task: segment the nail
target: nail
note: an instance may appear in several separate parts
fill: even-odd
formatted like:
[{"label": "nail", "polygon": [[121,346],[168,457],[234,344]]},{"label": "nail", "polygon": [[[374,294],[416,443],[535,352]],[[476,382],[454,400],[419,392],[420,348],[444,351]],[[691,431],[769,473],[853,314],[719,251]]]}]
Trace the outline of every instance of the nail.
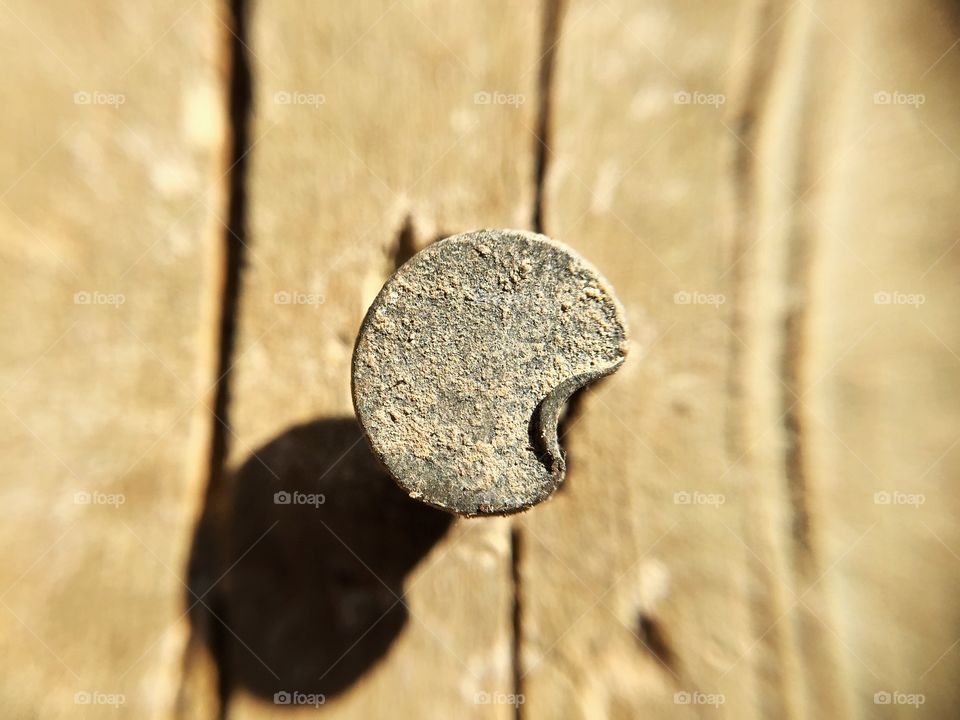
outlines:
[{"label": "nail", "polygon": [[626,359],[626,329],[624,314],[607,281],[571,249],[542,235],[516,230],[481,230],[440,240],[413,256],[388,280],[369,309],[358,334],[353,356],[352,391],[356,413],[372,448],[404,491],[425,503],[463,516],[500,515],[522,511],[548,498],[564,480],[566,468],[556,426],[572,392],[616,370]]}]

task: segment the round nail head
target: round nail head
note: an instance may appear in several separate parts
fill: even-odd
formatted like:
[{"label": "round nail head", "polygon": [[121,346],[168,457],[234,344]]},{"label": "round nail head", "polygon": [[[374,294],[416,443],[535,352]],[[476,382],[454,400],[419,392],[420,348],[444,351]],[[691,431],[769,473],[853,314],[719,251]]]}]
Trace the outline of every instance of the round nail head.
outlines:
[{"label": "round nail head", "polygon": [[500,515],[521,511],[547,498],[565,479],[565,463],[556,428],[570,395],[577,389],[616,370],[626,358],[626,328],[622,312],[607,281],[574,251],[542,235],[516,230],[481,230],[437,241],[412,257],[389,279],[372,304],[359,331],[353,356],[352,391],[357,416],[373,450],[410,497],[463,516]]}]

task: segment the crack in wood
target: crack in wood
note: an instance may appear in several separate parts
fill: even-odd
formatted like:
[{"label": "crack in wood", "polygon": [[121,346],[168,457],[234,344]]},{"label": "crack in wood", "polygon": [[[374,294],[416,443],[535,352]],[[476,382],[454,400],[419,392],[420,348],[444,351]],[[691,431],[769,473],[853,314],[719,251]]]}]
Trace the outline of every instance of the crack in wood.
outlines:
[{"label": "crack in wood", "polygon": [[[532,227],[535,232],[544,233],[544,211],[545,183],[549,159],[549,137],[551,130],[552,91],[556,54],[565,7],[565,0],[542,0],[541,52],[537,87],[539,104],[536,125],[534,188],[534,199]],[[511,573],[513,597],[512,634],[513,695],[518,699],[524,696],[524,675],[522,661],[522,619],[523,603],[521,563],[522,553],[522,536],[519,528],[515,523],[511,530]],[[579,408],[580,391],[569,399],[566,420],[571,418],[571,408]],[[524,703],[517,701],[514,705],[515,720],[522,720]],[[564,422],[558,429],[558,438],[562,440],[570,426]]]},{"label": "crack in wood", "polygon": [[532,224],[534,232],[545,234],[543,223],[544,207],[545,181],[549,160],[549,139],[551,131],[552,88],[556,54],[560,36],[560,27],[565,7],[564,0],[544,0],[543,8],[542,43],[538,80],[538,96],[539,102],[536,129],[537,142],[535,146],[535,191]]},{"label": "crack in wood", "polygon": [[[223,9],[233,26],[227,32],[224,51],[229,75],[228,119],[231,137],[226,174],[227,198],[227,222],[223,236],[218,343],[213,409],[211,418],[212,428],[204,503],[204,507],[215,507],[223,488],[228,445],[229,379],[234,356],[241,273],[244,262],[247,232],[246,159],[249,141],[249,122],[252,112],[252,80],[247,55],[247,0],[230,0]],[[205,643],[197,641],[200,634],[207,634],[206,643],[216,669],[218,718],[225,719],[232,685],[228,659],[226,619],[230,613],[222,594],[213,589],[206,604],[211,608],[201,607],[195,590],[191,590],[186,602],[194,612],[205,615],[204,622],[191,622],[191,640],[187,645],[187,653],[193,652]],[[215,520],[200,518],[188,568],[189,588],[203,587],[205,578],[218,576],[219,559],[216,547],[218,528]],[[184,658],[184,673],[190,673],[190,658]]]},{"label": "crack in wood", "polygon": [[392,268],[394,271],[398,269],[419,251],[417,244],[412,214],[408,213],[405,217],[403,222],[397,234],[392,255]]},{"label": "crack in wood", "polygon": [[676,656],[669,642],[665,631],[660,622],[646,612],[640,612],[637,618],[635,633],[643,649],[650,654],[670,672],[676,674]]}]

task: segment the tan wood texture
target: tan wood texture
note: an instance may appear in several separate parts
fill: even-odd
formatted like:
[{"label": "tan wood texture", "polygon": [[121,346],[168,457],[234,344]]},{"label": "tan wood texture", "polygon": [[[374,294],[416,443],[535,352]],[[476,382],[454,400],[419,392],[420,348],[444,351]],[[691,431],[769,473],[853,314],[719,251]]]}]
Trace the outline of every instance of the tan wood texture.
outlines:
[{"label": "tan wood texture", "polygon": [[[308,717],[524,718],[949,718],[957,714],[960,664],[958,495],[960,358],[960,210],[954,199],[960,178],[960,12],[950,0],[828,2],[824,0],[560,0],[467,3],[415,0],[59,4],[0,0],[6,151],[0,159],[0,407],[5,451],[0,490],[0,694],[4,717],[259,718]],[[398,265],[434,239],[484,226],[540,230],[574,247],[610,280],[625,308],[632,338],[625,367],[574,400],[561,428],[570,470],[565,486],[549,501],[515,518],[458,520],[407,499],[372,456],[353,417],[348,373],[355,334],[374,295]]]},{"label": "tan wood texture", "polygon": [[0,410],[3,451],[0,511],[0,653],[0,703],[9,718],[166,717],[173,711],[189,629],[184,603],[187,556],[205,482],[217,343],[216,324],[225,182],[224,144],[227,133],[220,22],[211,7],[191,2],[146,2],[131,6],[50,5],[10,0],[0,7],[0,35],[4,58],[0,130],[7,142],[0,163],[0,329]]},{"label": "tan wood texture", "polygon": [[[807,358],[800,377],[807,448],[811,525],[819,519],[821,565],[832,616],[820,630],[839,658],[852,712],[899,717],[948,717],[958,710],[958,689],[950,680],[960,672],[955,598],[960,572],[956,485],[960,456],[957,452],[960,330],[957,323],[960,210],[954,201],[960,170],[960,101],[954,89],[960,57],[946,52],[957,41],[957,8],[948,3],[925,2],[912,5],[859,3],[853,13],[823,7],[823,22],[837,29],[835,35],[815,19],[816,41],[847,67],[841,87],[826,96],[838,109],[836,122],[823,122],[814,132],[825,158],[818,167],[805,170],[802,188],[813,187],[804,223],[812,248],[808,281]],[[896,692],[924,697],[924,705],[871,706],[875,693],[882,702]],[[809,180],[823,175],[822,186]]]},{"label": "tan wood texture", "polygon": [[[947,520],[953,503],[945,486],[956,438],[955,406],[944,404],[958,383],[952,275],[958,218],[948,199],[958,168],[953,98],[942,84],[951,76],[949,7],[932,3],[909,15],[896,4],[835,6],[825,3],[689,4],[573,4],[566,14],[559,49],[545,229],[590,254],[621,291],[636,337],[638,361],[587,395],[567,430],[573,470],[567,491],[550,506],[524,517],[521,586],[525,717],[678,717],[709,712],[731,717],[945,717],[957,700],[941,683],[955,671],[955,625],[949,599],[957,578],[955,533]],[[673,91],[725,96],[721,107],[671,102]]]},{"label": "tan wood texture", "polygon": [[[535,124],[540,17],[537,6],[499,2],[456,9],[444,2],[378,2],[359,5],[291,2],[256,5],[249,17],[249,58],[253,88],[247,192],[247,247],[240,291],[234,367],[230,381],[230,476],[215,501],[227,509],[218,531],[224,570],[243,557],[223,580],[221,606],[230,629],[223,652],[227,718],[254,718],[316,713],[316,708],[275,705],[275,693],[325,694],[324,713],[339,717],[510,717],[514,708],[475,700],[512,692],[512,586],[508,521],[455,521],[406,499],[376,465],[353,417],[348,381],[354,338],[366,308],[390,273],[415,249],[458,228],[527,226],[533,213],[535,141],[524,128]],[[325,504],[311,509],[271,505],[276,490],[325,496]],[[320,454],[304,466],[290,456]],[[515,96],[516,102],[503,104],[493,96]]]},{"label": "tan wood texture", "polygon": [[725,104],[687,104],[683,101],[730,94],[737,70],[723,74],[730,62],[730,41],[745,13],[740,3],[634,5],[628,2],[571,2],[564,15],[557,50],[545,199],[545,230],[589,256],[609,278],[625,306],[633,339],[627,364],[616,374],[587,393],[565,427],[570,469],[567,485],[552,503],[522,518],[521,585],[524,717],[677,717],[703,708],[677,706],[674,693],[725,694],[727,701],[720,711],[736,716],[749,713],[753,691],[744,674],[721,676],[747,647],[751,633],[748,552],[740,538],[743,481],[728,470],[724,414],[729,392],[731,277],[724,274],[731,235],[726,192],[732,177],[727,159],[734,140],[724,124],[730,110]]}]

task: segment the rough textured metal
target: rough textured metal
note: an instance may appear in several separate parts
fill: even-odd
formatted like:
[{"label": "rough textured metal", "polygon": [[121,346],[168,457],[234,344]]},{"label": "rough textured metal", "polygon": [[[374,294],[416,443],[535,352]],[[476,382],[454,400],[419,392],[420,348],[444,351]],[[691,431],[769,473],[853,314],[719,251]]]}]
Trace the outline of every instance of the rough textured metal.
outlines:
[{"label": "rough textured metal", "polygon": [[415,255],[390,278],[371,306],[359,332],[353,358],[353,399],[358,417],[375,452],[409,496],[462,515],[506,514],[525,509],[547,498],[564,480],[565,462],[557,437],[557,424],[568,398],[576,389],[616,370],[625,360],[626,332],[623,314],[608,283],[590,265],[566,247],[542,235],[513,230],[484,230],[443,239]]}]

